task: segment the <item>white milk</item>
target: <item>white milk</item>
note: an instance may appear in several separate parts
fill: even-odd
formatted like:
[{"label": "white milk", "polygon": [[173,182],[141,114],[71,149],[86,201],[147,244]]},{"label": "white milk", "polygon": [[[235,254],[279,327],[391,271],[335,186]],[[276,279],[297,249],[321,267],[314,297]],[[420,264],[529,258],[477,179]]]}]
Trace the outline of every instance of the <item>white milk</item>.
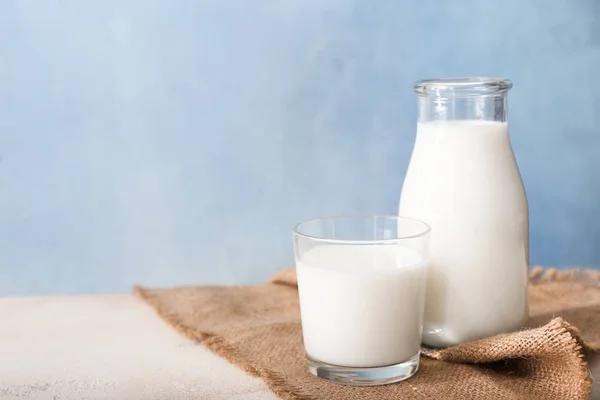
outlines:
[{"label": "white milk", "polygon": [[301,260],[296,260],[304,343],[308,359],[335,365],[351,367],[364,367],[385,366],[407,361],[420,352],[426,264],[416,251],[393,244],[389,245],[323,245],[305,252]]},{"label": "white milk", "polygon": [[424,322],[423,343],[432,346],[445,346],[517,329],[523,325],[528,315],[527,295],[528,253],[528,210],[525,192],[510,142],[506,123],[486,121],[464,120],[419,123],[415,145],[401,195],[399,212],[401,216],[421,219],[430,225],[428,280]]}]

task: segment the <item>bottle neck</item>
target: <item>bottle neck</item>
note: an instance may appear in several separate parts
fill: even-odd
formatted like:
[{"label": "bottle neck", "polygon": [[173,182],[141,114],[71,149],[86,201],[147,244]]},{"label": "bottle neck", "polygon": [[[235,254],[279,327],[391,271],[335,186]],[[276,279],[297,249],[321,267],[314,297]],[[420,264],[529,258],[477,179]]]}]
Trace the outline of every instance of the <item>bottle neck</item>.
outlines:
[{"label": "bottle neck", "polygon": [[443,121],[466,120],[475,120],[505,122],[507,121],[507,103],[506,92],[489,95],[474,96],[462,97],[442,97],[431,94],[418,96],[418,122]]},{"label": "bottle neck", "polygon": [[510,80],[501,78],[481,77],[466,77],[464,78],[430,79],[416,82],[413,87],[414,91],[418,94],[419,108],[419,122],[439,121],[472,120],[506,122],[507,118],[507,93],[512,87]]}]

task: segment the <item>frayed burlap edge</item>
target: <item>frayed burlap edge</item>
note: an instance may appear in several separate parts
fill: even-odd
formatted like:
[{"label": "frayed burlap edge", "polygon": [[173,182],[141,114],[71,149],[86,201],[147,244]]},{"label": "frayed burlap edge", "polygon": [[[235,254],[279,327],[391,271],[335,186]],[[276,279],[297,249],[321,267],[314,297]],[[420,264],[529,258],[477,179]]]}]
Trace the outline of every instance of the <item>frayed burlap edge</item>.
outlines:
[{"label": "frayed burlap edge", "polygon": [[548,267],[534,266],[530,272],[529,279],[530,283],[535,285],[540,283],[572,281],[591,286],[596,286],[600,287],[600,270],[595,270],[579,268],[571,268],[562,270],[552,267]]},{"label": "frayed burlap edge", "polygon": [[[587,367],[587,363],[584,359],[584,350],[590,350],[580,338],[577,328],[570,324],[561,317],[558,317],[551,320],[547,327],[550,334],[554,337],[561,337],[568,346],[571,353],[576,357],[580,373],[581,383],[579,389],[578,398],[585,399],[589,397],[591,390],[591,386],[593,382],[590,371]],[[436,360],[450,362],[454,362],[447,357],[443,351],[437,350],[429,350],[422,353],[426,357]]]},{"label": "frayed burlap edge", "polygon": [[[183,324],[177,316],[169,313],[153,300],[148,294],[145,289],[139,286],[133,286],[133,293],[152,307],[158,315],[178,332],[193,341],[200,342],[211,351],[252,375],[261,378],[272,392],[285,400],[319,400],[313,396],[302,393],[302,389],[289,384],[281,374],[253,364],[241,356],[238,348],[228,343],[223,337],[209,334],[195,330]],[[588,349],[579,337],[577,329],[561,318],[557,318],[558,324],[557,335],[569,335],[568,342],[571,346],[572,351],[577,355],[582,378],[582,383],[580,387],[581,399],[588,398],[591,391],[592,379],[582,352]],[[594,280],[594,285],[600,285],[600,271],[583,270],[578,268],[564,270],[534,266],[530,273],[530,283],[535,285],[540,283],[558,281],[579,281],[585,273],[586,281],[590,275]],[[293,267],[281,271],[269,280],[269,283],[281,284],[294,286],[297,284],[295,274],[290,274]],[[427,352],[423,354],[431,359],[443,360],[437,357],[435,352]]]},{"label": "frayed burlap edge", "polygon": [[580,387],[581,393],[581,398],[586,399],[590,397],[593,380],[591,372],[587,367],[588,363],[584,359],[584,350],[590,350],[580,338],[577,328],[571,325],[561,318],[557,318],[562,325],[560,329],[565,331],[561,334],[568,334],[570,337],[569,341],[572,351],[577,352],[580,375],[583,379]]},{"label": "frayed burlap edge", "polygon": [[[540,266],[535,266],[531,269],[529,278],[530,284],[534,285],[552,282],[564,282],[569,281],[576,282],[587,285],[600,287],[600,270],[596,270],[577,268],[571,268],[562,270],[552,267],[547,268]],[[590,394],[593,381],[591,373],[587,367],[587,363],[584,359],[584,352],[600,351],[600,349],[591,347],[585,344],[580,338],[578,329],[561,318],[556,319],[561,323],[557,333],[561,335],[570,335],[569,343],[572,347],[573,351],[577,352],[580,362],[580,370],[583,377],[582,384],[583,398],[588,398]]]},{"label": "frayed burlap edge", "polygon": [[285,400],[320,400],[312,396],[302,393],[302,389],[289,384],[284,377],[277,373],[268,369],[253,364],[240,355],[239,349],[233,345],[229,344],[223,337],[209,334],[195,330],[183,324],[176,315],[169,313],[157,303],[154,300],[145,289],[139,286],[133,286],[133,293],[150,305],[157,315],[174,328],[179,333],[195,342],[200,342],[215,354],[225,359],[232,364],[242,369],[253,376],[261,378],[272,392]]}]

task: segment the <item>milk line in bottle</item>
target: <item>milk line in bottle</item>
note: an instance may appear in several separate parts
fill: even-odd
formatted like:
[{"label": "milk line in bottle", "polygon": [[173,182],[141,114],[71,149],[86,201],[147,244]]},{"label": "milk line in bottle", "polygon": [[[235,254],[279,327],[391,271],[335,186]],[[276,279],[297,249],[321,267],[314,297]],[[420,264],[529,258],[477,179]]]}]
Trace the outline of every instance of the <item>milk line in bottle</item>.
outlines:
[{"label": "milk line in bottle", "polygon": [[527,294],[528,270],[528,209],[526,195],[509,138],[506,117],[506,94],[512,85],[506,80],[487,78],[462,78],[419,82],[414,86],[419,98],[419,120],[414,148],[401,193],[399,215],[423,220],[431,226],[428,272],[424,321],[423,342],[428,346],[442,347],[518,329],[524,324],[528,316]]}]

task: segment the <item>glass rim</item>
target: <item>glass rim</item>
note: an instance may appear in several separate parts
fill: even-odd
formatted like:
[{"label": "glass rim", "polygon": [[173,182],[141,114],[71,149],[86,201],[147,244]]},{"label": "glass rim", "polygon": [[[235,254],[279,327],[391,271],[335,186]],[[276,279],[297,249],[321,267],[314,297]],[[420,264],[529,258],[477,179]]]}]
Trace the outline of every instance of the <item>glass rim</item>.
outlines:
[{"label": "glass rim", "polygon": [[[425,236],[431,231],[431,227],[425,222],[419,219],[390,214],[344,214],[325,216],[316,217],[301,221],[294,226],[292,230],[294,235],[315,241],[342,244],[393,244],[404,240],[413,239]],[[421,225],[423,229],[415,234],[398,236],[398,237],[390,239],[369,239],[365,240],[347,239],[337,239],[319,236],[310,235],[303,233],[299,230],[300,226],[307,223],[320,220],[331,220],[347,218],[355,218],[358,217],[378,217],[386,219],[393,219],[397,221],[410,221],[415,222]]]},{"label": "glass rim", "polygon": [[426,96],[430,95],[438,97],[462,97],[481,96],[498,94],[506,92],[512,88],[513,84],[509,79],[498,77],[464,77],[448,78],[426,79],[415,82],[412,89],[420,96]]}]

